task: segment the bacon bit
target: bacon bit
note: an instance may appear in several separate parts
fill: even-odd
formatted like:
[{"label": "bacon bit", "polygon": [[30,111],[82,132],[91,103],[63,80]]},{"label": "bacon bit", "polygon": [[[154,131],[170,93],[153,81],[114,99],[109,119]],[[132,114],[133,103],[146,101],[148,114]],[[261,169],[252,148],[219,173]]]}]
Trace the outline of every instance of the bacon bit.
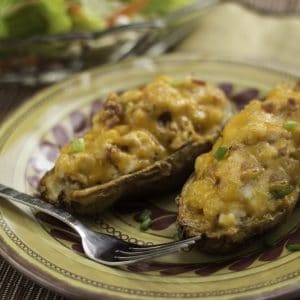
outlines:
[{"label": "bacon bit", "polygon": [[109,145],[106,150],[106,156],[109,163],[116,168],[116,170],[120,171],[117,164],[116,159],[116,155],[119,151],[119,148],[117,146],[113,145]]},{"label": "bacon bit", "polygon": [[293,98],[288,98],[288,103],[287,101],[288,107],[289,109],[293,111],[297,109],[297,104],[295,99]]},{"label": "bacon bit", "polygon": [[120,118],[117,116],[112,116],[112,117],[106,120],[105,124],[107,128],[111,128],[118,124],[120,122]]},{"label": "bacon bit", "polygon": [[104,110],[105,110],[111,113],[112,114],[116,114],[114,115],[121,116],[123,113],[123,108],[121,104],[113,100],[108,99],[108,100],[104,105]]},{"label": "bacon bit", "polygon": [[296,104],[296,100],[293,98],[288,98],[288,104],[292,106],[295,106]]},{"label": "bacon bit", "polygon": [[243,181],[248,179],[255,178],[259,172],[259,167],[252,163],[247,161],[244,161],[240,166],[240,171],[241,171],[240,175],[240,179]]},{"label": "bacon bit", "polygon": [[215,184],[216,186],[220,185],[221,179],[220,177],[216,176],[215,179]]},{"label": "bacon bit", "polygon": [[242,163],[240,167],[240,170],[243,171],[245,171],[251,168],[252,167],[250,162],[246,161],[242,162]]},{"label": "bacon bit", "polygon": [[263,110],[267,112],[268,113],[272,113],[274,109],[274,105],[271,103],[263,103],[261,106]]},{"label": "bacon bit", "polygon": [[271,174],[269,181],[271,182],[278,181],[283,178],[282,177],[280,174],[272,173],[274,174]]},{"label": "bacon bit", "polygon": [[136,0],[136,1],[130,4],[126,5],[109,17],[106,22],[109,27],[114,26],[118,17],[122,15],[124,15],[130,17],[142,10],[142,9],[148,4],[149,0]]},{"label": "bacon bit", "polygon": [[196,79],[192,79],[192,83],[202,86],[205,86],[206,84],[206,82],[201,80]]},{"label": "bacon bit", "polygon": [[103,111],[101,112],[100,113],[99,118],[100,122],[104,122],[107,127],[110,128],[117,124],[121,121],[123,114],[123,108],[121,104],[114,100],[117,98],[117,95],[113,94],[108,99],[105,103],[103,107]]},{"label": "bacon bit", "polygon": [[269,182],[272,183],[281,182],[282,184],[282,182],[286,183],[287,182],[285,174],[282,172],[278,172],[276,173],[272,173],[269,178]]}]

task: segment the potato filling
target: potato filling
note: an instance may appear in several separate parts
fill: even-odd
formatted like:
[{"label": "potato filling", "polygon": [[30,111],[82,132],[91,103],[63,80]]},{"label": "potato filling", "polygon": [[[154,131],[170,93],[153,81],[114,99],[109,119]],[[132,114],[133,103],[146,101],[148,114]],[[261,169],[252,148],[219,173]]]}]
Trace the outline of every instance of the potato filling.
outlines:
[{"label": "potato filling", "polygon": [[120,95],[114,93],[109,96],[101,110],[94,116],[92,129],[80,139],[74,141],[61,150],[61,154],[56,163],[54,171],[48,181],[50,185],[60,181],[69,181],[81,188],[105,183],[122,175],[131,173],[147,167],[171,154],[188,143],[198,141],[206,142],[215,138],[222,125],[230,116],[232,108],[224,93],[219,89],[208,83],[192,79],[176,82],[167,77],[162,76],[150,83],[138,89],[125,92]]},{"label": "potato filling", "polygon": [[295,88],[287,85],[281,85],[272,90],[265,101],[254,100],[241,112],[233,117],[226,125],[222,134],[210,152],[200,156],[195,163],[195,179],[186,188],[184,194],[185,203],[190,218],[196,221],[203,232],[216,232],[217,228],[221,231],[234,232],[243,222],[268,215],[272,219],[275,213],[290,207],[297,201],[299,193],[300,174],[300,92]]}]

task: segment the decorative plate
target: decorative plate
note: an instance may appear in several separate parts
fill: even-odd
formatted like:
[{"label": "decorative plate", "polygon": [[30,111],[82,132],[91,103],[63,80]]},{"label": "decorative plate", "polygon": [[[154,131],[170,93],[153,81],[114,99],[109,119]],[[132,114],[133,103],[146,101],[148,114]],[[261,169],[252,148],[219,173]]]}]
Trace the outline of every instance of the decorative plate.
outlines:
[{"label": "decorative plate", "polygon": [[[244,250],[228,256],[209,256],[194,249],[178,254],[170,255],[156,260],[120,268],[114,268],[101,265],[86,258],[82,251],[79,237],[69,228],[51,217],[22,206],[15,206],[2,198],[0,212],[0,249],[2,254],[21,271],[47,287],[72,298],[87,299],[151,299],[180,298],[231,299],[235,298],[258,299],[278,298],[288,294],[292,296],[300,292],[300,252],[290,252],[286,249],[287,245],[300,242],[300,233],[298,221],[300,217],[300,209],[297,209],[287,222],[267,235],[248,245]],[[159,74],[167,74],[177,79],[190,76],[213,82],[219,85],[240,108],[255,97],[262,98],[271,87],[283,81],[296,82],[298,75],[257,64],[205,59],[177,55],[157,58],[140,58],[100,68],[77,75],[38,94],[27,102],[5,121],[0,130],[0,182],[28,193],[36,193],[38,182],[43,173],[52,167],[60,148],[74,137],[83,133],[89,126],[92,115],[101,108],[103,99],[112,91],[120,91],[135,87],[149,81]],[[127,203],[121,203],[110,209],[97,218],[83,221],[96,230],[111,234],[132,242],[147,244],[171,241],[176,233],[175,221],[176,217],[175,194],[158,199],[140,199],[134,202],[129,199]],[[149,230],[142,232],[139,228],[138,216],[145,209],[152,211],[152,224]]]}]

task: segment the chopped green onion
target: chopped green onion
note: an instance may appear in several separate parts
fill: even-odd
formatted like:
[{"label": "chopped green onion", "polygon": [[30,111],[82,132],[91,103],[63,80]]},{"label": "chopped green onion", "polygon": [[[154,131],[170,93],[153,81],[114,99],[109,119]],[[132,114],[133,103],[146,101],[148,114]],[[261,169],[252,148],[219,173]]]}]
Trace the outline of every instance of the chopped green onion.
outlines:
[{"label": "chopped green onion", "polygon": [[298,122],[294,121],[288,121],[283,124],[283,128],[287,130],[292,130],[298,126],[299,125]]},{"label": "chopped green onion", "polygon": [[214,154],[214,158],[218,160],[221,160],[223,157],[224,159],[224,157],[228,151],[228,148],[226,147],[219,147]]},{"label": "chopped green onion", "polygon": [[299,243],[297,244],[290,244],[286,246],[287,249],[292,252],[299,251],[300,251],[300,244]]},{"label": "chopped green onion", "polygon": [[127,109],[129,109],[133,107],[134,105],[135,104],[131,101],[127,103]]},{"label": "chopped green onion", "polygon": [[180,82],[175,81],[171,83],[171,86],[174,88],[178,88],[180,86]]},{"label": "chopped green onion", "polygon": [[274,190],[273,195],[276,199],[280,199],[288,195],[294,191],[295,190],[294,187],[289,187],[285,188],[281,190],[275,191]]},{"label": "chopped green onion", "polygon": [[174,240],[177,241],[181,240],[181,234],[178,232],[176,233],[175,234],[173,237]]},{"label": "chopped green onion", "polygon": [[142,222],[146,219],[151,218],[151,214],[152,214],[150,210],[146,209],[144,210],[139,214],[138,219],[141,223]]},{"label": "chopped green onion", "polygon": [[142,231],[146,231],[150,227],[152,222],[151,218],[145,218],[140,225],[140,230]]},{"label": "chopped green onion", "polygon": [[71,146],[72,150],[72,153],[76,153],[81,152],[85,150],[85,143],[83,138],[78,138],[80,139],[76,139],[72,142]]}]

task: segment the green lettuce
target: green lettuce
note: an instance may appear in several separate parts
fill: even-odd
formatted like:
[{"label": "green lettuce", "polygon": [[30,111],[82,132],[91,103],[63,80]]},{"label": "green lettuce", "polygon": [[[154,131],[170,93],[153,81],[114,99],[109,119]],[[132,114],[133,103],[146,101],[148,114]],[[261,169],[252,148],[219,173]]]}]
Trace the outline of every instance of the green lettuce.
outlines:
[{"label": "green lettuce", "polygon": [[[146,15],[154,16],[161,15],[165,15],[170,13],[174,11],[192,3],[196,1],[194,0],[149,0],[149,2],[143,10],[142,13]],[[123,0],[127,2],[132,2],[137,0]]]},{"label": "green lettuce", "polygon": [[66,4],[64,0],[46,0],[28,1],[15,0],[9,4],[11,5],[6,5],[0,16],[0,20],[4,25],[10,38],[23,38],[39,34],[55,34],[70,31],[72,24],[70,18],[68,17]]},{"label": "green lettuce", "polygon": [[8,37],[8,33],[6,25],[3,21],[3,20],[0,19],[0,39],[3,39]]},{"label": "green lettuce", "polygon": [[[0,38],[24,38],[39,35],[47,35],[58,34],[73,31],[91,31],[105,29],[105,21],[92,10],[88,0],[0,0]],[[186,5],[191,4],[194,0],[150,0],[149,2],[140,13],[150,17],[168,14]],[[105,2],[108,6],[110,0],[103,1],[97,0],[103,11]],[[137,0],[120,0],[129,3]]]},{"label": "green lettuce", "polygon": [[66,32],[70,31],[72,27],[72,23],[71,20],[68,15],[67,6],[65,1],[63,0],[40,0],[40,5],[39,5],[44,18],[47,20],[47,34],[57,34]]},{"label": "green lettuce", "polygon": [[85,7],[81,7],[79,12],[77,13],[72,13],[72,11],[69,12],[70,17],[72,22],[72,30],[75,31],[94,31],[102,29],[106,26],[105,25],[104,21],[100,18],[95,16],[89,9]]}]

